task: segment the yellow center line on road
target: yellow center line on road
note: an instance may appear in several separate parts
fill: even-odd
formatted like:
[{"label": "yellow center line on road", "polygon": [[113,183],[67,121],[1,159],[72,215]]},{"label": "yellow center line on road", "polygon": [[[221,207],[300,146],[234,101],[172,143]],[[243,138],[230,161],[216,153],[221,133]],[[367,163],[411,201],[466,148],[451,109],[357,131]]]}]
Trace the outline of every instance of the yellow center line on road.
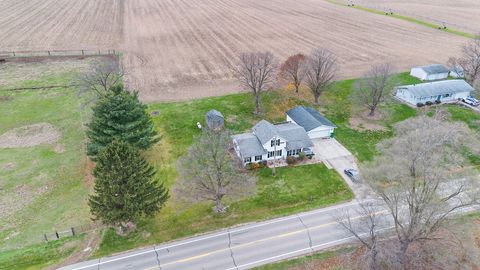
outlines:
[{"label": "yellow center line on road", "polygon": [[[237,245],[230,248],[233,249],[234,249],[253,245],[274,239],[278,239],[290,236],[301,233],[318,229],[329,226],[339,224],[335,221],[311,227],[307,229],[306,228],[299,230],[286,233],[265,238]],[[174,261],[162,264],[160,266],[165,266],[190,261],[206,257],[216,253],[225,252],[231,249],[227,247],[227,248],[218,249],[213,251],[194,256]],[[352,221],[358,219],[368,216],[366,215],[362,215],[351,218]],[[143,270],[151,270],[158,269],[158,265],[154,267],[146,268]],[[374,213],[375,214],[382,214],[387,212],[386,210],[382,210]]]}]

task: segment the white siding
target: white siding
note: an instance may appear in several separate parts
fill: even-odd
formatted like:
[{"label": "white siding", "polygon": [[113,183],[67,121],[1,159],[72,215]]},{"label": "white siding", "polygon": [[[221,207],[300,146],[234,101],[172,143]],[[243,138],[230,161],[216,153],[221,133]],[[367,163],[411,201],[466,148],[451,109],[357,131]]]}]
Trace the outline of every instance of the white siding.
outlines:
[{"label": "white siding", "polygon": [[312,139],[323,138],[330,138],[332,133],[334,132],[334,128],[327,126],[321,126],[319,127],[314,129],[308,132],[307,131],[308,136]]},{"label": "white siding", "polygon": [[[276,151],[282,150],[282,156],[277,156],[277,158],[281,158],[286,157],[286,148],[285,150],[286,144],[286,140],[280,137],[277,137],[277,139],[280,139],[280,145],[278,146],[271,146],[271,141],[273,138],[265,143],[263,146],[263,147],[267,152]],[[274,158],[275,157],[268,158],[268,152],[266,156],[265,154],[265,159],[268,160],[273,160]]]},{"label": "white siding", "polygon": [[427,76],[425,80],[431,81],[432,80],[439,80],[446,79],[448,77],[448,73],[439,73],[435,74],[431,74]]},{"label": "white siding", "polygon": [[427,78],[427,74],[426,73],[423,69],[419,68],[412,68],[410,74],[412,76],[420,79],[421,80],[425,80]]},{"label": "white siding", "polygon": [[427,74],[423,69],[419,68],[412,68],[410,74],[412,76],[418,78],[423,81],[438,80],[446,79],[448,77],[449,73],[445,73]]},{"label": "white siding", "polygon": [[[438,96],[418,97],[414,97],[408,90],[404,89],[398,89],[396,95],[397,97],[413,105],[416,105],[417,103],[421,103],[425,104],[427,101],[434,102],[438,100]],[[445,102],[449,102],[468,97],[471,93],[467,91],[468,92],[462,92],[447,96],[443,95],[440,97],[440,101]]]}]

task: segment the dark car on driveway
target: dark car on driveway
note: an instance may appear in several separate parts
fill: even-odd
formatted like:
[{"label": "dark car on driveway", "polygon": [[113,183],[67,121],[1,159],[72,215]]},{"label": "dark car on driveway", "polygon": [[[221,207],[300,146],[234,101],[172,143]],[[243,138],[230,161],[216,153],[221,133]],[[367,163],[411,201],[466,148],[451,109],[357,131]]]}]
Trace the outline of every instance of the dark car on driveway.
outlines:
[{"label": "dark car on driveway", "polygon": [[313,152],[310,148],[304,148],[302,152],[303,152],[308,159],[312,159],[312,158],[315,154]]},{"label": "dark car on driveway", "polygon": [[358,171],[354,169],[345,169],[344,172],[353,182],[360,182],[360,175]]}]

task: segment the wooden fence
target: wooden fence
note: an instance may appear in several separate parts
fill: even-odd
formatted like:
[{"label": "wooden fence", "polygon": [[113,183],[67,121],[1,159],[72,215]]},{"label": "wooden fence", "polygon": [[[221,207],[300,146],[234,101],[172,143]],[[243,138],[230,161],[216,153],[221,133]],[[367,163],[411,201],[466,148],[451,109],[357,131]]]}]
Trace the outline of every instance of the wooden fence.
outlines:
[{"label": "wooden fence", "polygon": [[0,51],[0,59],[10,58],[23,57],[38,57],[61,56],[96,56],[115,55],[119,55],[119,52],[113,49],[111,50],[54,50],[32,51]]},{"label": "wooden fence", "polygon": [[61,230],[51,232],[43,234],[43,236],[40,240],[48,242],[51,241],[57,240],[64,237],[68,237],[75,236],[82,233],[87,233],[99,228],[101,227],[97,224],[92,224],[84,225],[80,226],[72,227]]}]

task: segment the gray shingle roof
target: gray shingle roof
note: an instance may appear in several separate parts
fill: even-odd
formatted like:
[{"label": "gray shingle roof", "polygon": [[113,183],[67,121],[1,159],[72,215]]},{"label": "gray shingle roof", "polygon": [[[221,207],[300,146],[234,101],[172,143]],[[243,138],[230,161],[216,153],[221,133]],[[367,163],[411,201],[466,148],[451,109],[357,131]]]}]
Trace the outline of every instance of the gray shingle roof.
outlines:
[{"label": "gray shingle roof", "polygon": [[275,125],[278,131],[279,135],[287,141],[287,145],[286,146],[287,150],[301,149],[302,148],[313,147],[313,144],[303,127],[296,125],[292,123],[284,123],[282,124]]},{"label": "gray shingle roof", "polygon": [[250,133],[243,133],[245,134],[241,134],[233,135],[232,138],[237,142],[241,156],[244,157],[249,157],[266,154],[266,151],[258,139],[254,134]]},{"label": "gray shingle roof", "polygon": [[208,111],[205,116],[207,126],[212,129],[219,129],[223,128],[224,124],[224,116],[218,111],[214,109],[213,109],[209,111]]},{"label": "gray shingle roof", "polygon": [[316,110],[314,108],[302,106],[298,106],[286,112],[287,115],[292,119],[299,125],[303,127],[307,132],[312,130],[323,125],[331,127],[337,127],[327,119]]},{"label": "gray shingle roof", "polygon": [[447,80],[443,81],[440,81],[410,85],[400,86],[396,89],[404,89],[409,91],[413,96],[418,97],[426,97],[442,95],[447,94],[452,94],[466,92],[470,92],[474,90],[472,86],[469,85],[466,81],[462,80]]},{"label": "gray shingle roof", "polygon": [[274,137],[279,135],[274,125],[269,122],[265,120],[262,120],[258,123],[252,128],[253,132],[258,138],[262,144],[262,145],[269,141]]},{"label": "gray shingle roof", "polygon": [[448,73],[449,73],[450,70],[446,67],[444,65],[438,64],[434,64],[430,65],[418,67],[416,68],[419,68],[423,70],[428,74]]}]

